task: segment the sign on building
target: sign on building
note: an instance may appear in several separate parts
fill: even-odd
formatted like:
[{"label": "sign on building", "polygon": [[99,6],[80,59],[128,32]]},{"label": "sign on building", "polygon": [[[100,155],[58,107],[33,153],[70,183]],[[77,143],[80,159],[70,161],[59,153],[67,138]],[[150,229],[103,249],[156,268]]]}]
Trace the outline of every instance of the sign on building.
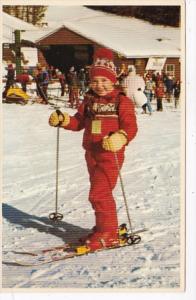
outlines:
[{"label": "sign on building", "polygon": [[158,71],[163,69],[164,68],[165,60],[166,62],[166,57],[150,57],[148,60],[146,67],[146,70],[154,70]]}]

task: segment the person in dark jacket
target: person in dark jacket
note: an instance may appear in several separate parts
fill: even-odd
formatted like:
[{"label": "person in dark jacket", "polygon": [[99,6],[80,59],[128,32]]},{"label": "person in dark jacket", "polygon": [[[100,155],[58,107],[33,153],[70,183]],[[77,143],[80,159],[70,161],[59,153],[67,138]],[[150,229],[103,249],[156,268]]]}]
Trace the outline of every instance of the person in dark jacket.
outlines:
[{"label": "person in dark jacket", "polygon": [[174,82],[172,77],[169,73],[166,78],[164,84],[165,82],[166,90],[166,94],[168,103],[169,102],[171,102],[171,98],[173,93],[173,88]]},{"label": "person in dark jacket", "polygon": [[57,77],[59,80],[59,82],[61,86],[61,96],[64,96],[65,90],[65,82],[66,84],[65,75],[60,71],[58,71],[57,76]]},{"label": "person in dark jacket", "polygon": [[50,80],[57,78],[56,70],[55,70],[54,66],[50,65],[48,69],[48,73],[49,79]]},{"label": "person in dark jacket", "polygon": [[8,67],[6,78],[7,78],[5,88],[3,92],[3,98],[6,98],[7,93],[9,89],[9,88],[13,86],[15,82],[15,71],[12,64],[9,64]]},{"label": "person in dark jacket", "polygon": [[86,90],[86,76],[84,68],[81,68],[78,75],[78,79],[80,87],[80,94],[83,95],[84,95],[84,94]]},{"label": "person in dark jacket", "polygon": [[69,87],[69,98],[70,106],[71,108],[78,107],[79,103],[79,85],[77,73],[75,70],[74,66],[72,66],[69,71],[67,75],[67,80]]},{"label": "person in dark jacket", "polygon": [[47,92],[49,80],[49,76],[45,66],[43,66],[38,68],[38,73],[37,71],[36,78],[37,90],[38,94],[42,99],[42,103],[44,104],[48,104],[48,97]]},{"label": "person in dark jacket", "polygon": [[180,91],[181,89],[180,85],[180,81],[178,79],[174,85],[174,94],[175,104],[175,108],[177,108],[179,104]]}]

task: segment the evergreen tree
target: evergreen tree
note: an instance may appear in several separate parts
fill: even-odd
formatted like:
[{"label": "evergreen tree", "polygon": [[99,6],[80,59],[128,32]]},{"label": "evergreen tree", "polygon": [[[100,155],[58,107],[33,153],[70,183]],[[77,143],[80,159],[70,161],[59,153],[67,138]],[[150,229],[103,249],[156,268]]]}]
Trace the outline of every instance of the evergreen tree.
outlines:
[{"label": "evergreen tree", "polygon": [[181,26],[180,25],[180,6],[85,6],[92,9],[93,9],[115,14],[123,16],[127,16],[134,17],[148,21],[154,24],[167,25],[177,27]]},{"label": "evergreen tree", "polygon": [[27,6],[21,5],[19,6],[3,6],[3,11],[13,16],[14,16],[34,25],[40,25],[43,18],[44,17],[47,6],[37,6],[39,5]]}]

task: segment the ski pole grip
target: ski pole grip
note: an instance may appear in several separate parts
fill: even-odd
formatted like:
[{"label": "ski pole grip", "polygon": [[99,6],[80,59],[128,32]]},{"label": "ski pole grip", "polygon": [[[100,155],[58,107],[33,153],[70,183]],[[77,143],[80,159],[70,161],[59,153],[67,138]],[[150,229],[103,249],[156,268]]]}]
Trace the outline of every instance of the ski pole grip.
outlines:
[{"label": "ski pole grip", "polygon": [[111,131],[108,135],[109,136],[113,135],[115,133]]},{"label": "ski pole grip", "polygon": [[56,126],[60,126],[64,120],[64,116],[62,112],[58,109],[57,108],[56,112],[58,116],[62,116],[63,120],[60,121],[59,119],[59,124]]}]

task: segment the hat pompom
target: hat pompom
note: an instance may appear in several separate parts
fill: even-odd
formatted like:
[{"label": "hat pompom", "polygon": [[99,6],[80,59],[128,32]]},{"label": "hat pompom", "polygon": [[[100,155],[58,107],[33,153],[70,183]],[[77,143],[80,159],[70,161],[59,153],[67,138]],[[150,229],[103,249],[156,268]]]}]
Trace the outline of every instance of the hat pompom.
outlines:
[{"label": "hat pompom", "polygon": [[109,79],[114,83],[116,82],[116,68],[113,61],[113,53],[110,49],[106,48],[100,48],[96,50],[94,56],[94,62],[91,68],[90,73],[91,78],[95,77],[96,76],[101,76],[105,77]]},{"label": "hat pompom", "polygon": [[97,49],[94,55],[94,59],[101,58],[99,59],[104,58],[109,60],[113,60],[113,53],[110,49],[104,48],[101,48]]}]

